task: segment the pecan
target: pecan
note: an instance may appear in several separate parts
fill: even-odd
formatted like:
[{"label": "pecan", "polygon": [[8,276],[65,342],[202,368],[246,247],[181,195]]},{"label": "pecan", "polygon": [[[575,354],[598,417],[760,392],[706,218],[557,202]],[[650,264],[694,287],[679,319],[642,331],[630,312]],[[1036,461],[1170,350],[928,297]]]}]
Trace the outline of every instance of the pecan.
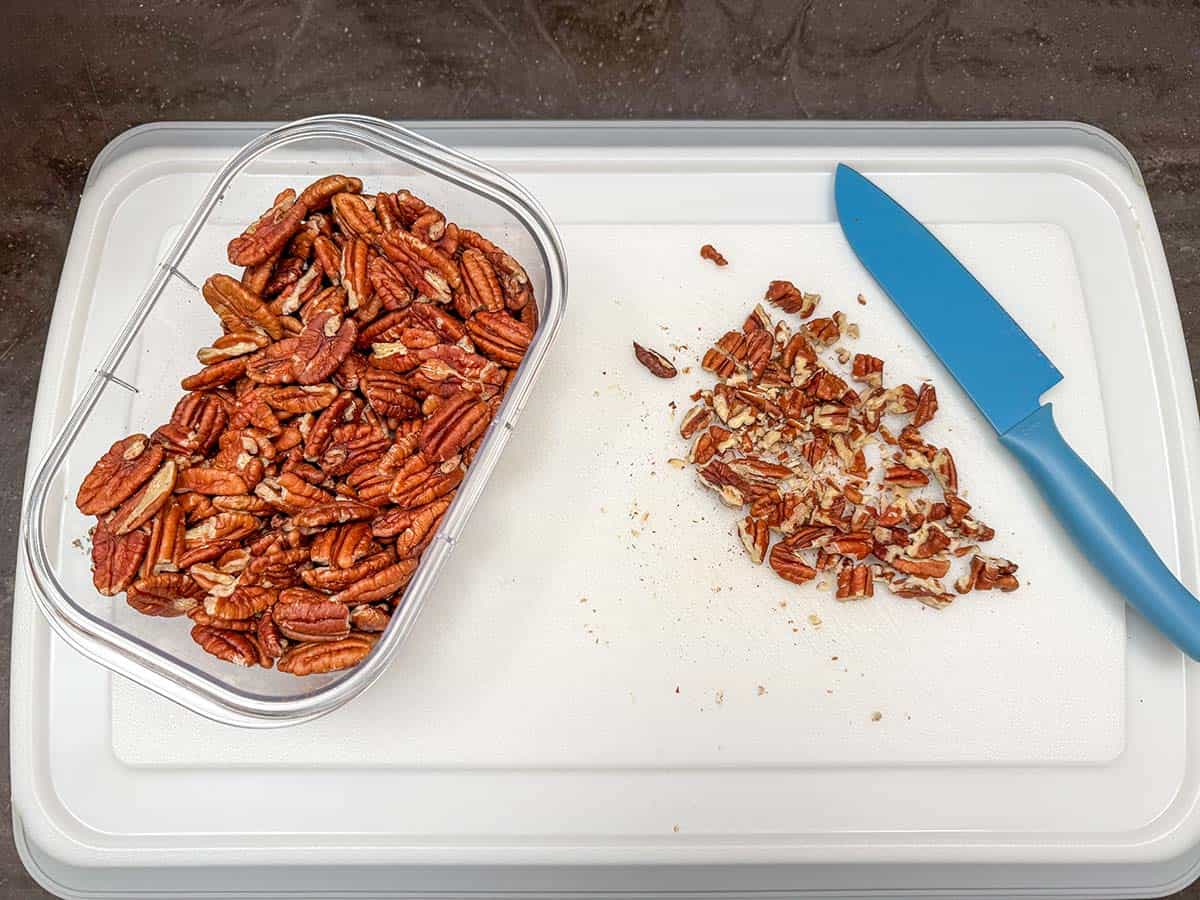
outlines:
[{"label": "pecan", "polygon": [[283,386],[264,389],[264,399],[272,409],[285,413],[295,415],[313,412],[323,409],[332,403],[339,393],[335,385],[329,384]]},{"label": "pecan", "polygon": [[244,287],[256,294],[261,294],[271,278],[282,251],[253,266],[249,266],[244,269],[240,282]]},{"label": "pecan", "polygon": [[206,518],[198,524],[185,531],[185,545],[209,544],[218,541],[234,541],[252,534],[258,529],[260,522],[256,517],[245,513],[223,512]]},{"label": "pecan", "polygon": [[371,519],[377,514],[377,509],[373,506],[355,501],[346,500],[325,503],[307,507],[293,516],[293,525],[302,530],[314,530],[332,525]]},{"label": "pecan", "polygon": [[805,323],[804,332],[808,339],[820,346],[829,346],[836,342],[842,334],[834,318],[818,318]]},{"label": "pecan", "polygon": [[944,491],[951,493],[956,493],[958,489],[958,478],[956,466],[953,457],[947,449],[941,447],[933,456],[930,466],[931,470],[938,480]]},{"label": "pecan", "polygon": [[[270,278],[264,286],[255,292],[264,297],[274,297],[295,283],[304,273],[306,268],[305,259],[295,256],[289,256],[277,265],[272,273]],[[301,230],[296,237],[307,233],[307,230]],[[244,287],[248,287],[244,278],[241,283]]]},{"label": "pecan", "polygon": [[313,255],[324,277],[334,285],[339,285],[342,253],[341,249],[328,237],[324,235],[318,235],[313,241]]},{"label": "pecan", "polygon": [[271,341],[266,335],[253,331],[226,333],[213,341],[211,346],[203,348],[197,352],[197,358],[204,365],[209,365],[252,353],[267,346]]},{"label": "pecan", "polygon": [[138,611],[146,615],[170,617],[182,615],[198,604],[203,596],[203,590],[187,574],[177,573],[161,573],[134,581],[128,588],[126,595],[128,604]]},{"label": "pecan", "polygon": [[247,358],[239,357],[204,367],[201,371],[181,379],[180,385],[186,390],[193,391],[206,389],[226,384],[239,378],[245,373],[247,366]]},{"label": "pecan", "polygon": [[375,240],[377,247],[395,266],[407,284],[411,286],[418,296],[441,302],[450,302],[454,293],[464,287],[457,265],[434,247],[412,234],[399,230],[391,230],[378,235]]},{"label": "pecan", "polygon": [[203,466],[192,466],[179,473],[176,479],[174,488],[176,492],[193,492],[210,496],[246,494],[251,488],[237,472]]},{"label": "pecan", "polygon": [[336,527],[320,533],[314,539],[309,551],[311,560],[315,565],[348,568],[370,553],[375,547],[372,534],[372,523],[360,521]]},{"label": "pecan", "polygon": [[676,367],[665,356],[654,350],[633,342],[634,355],[640,363],[656,377],[667,379],[675,377],[678,373]]},{"label": "pecan", "polygon": [[504,312],[485,311],[477,312],[466,324],[467,331],[480,353],[499,364],[507,366],[516,366],[520,364],[532,341],[534,335],[533,330]]},{"label": "pecan", "polygon": [[221,401],[211,393],[188,393],[176,406],[169,423],[155,430],[151,440],[164,445],[168,450],[184,455],[207,452],[218,438],[228,422],[228,416]]},{"label": "pecan", "polygon": [[821,298],[819,294],[805,293],[796,288],[792,282],[784,280],[777,280],[770,283],[763,299],[787,313],[795,314],[802,318],[807,318],[813,314]]},{"label": "pecan", "polygon": [[158,469],[142,486],[137,492],[123,501],[113,514],[110,524],[116,534],[121,535],[139,527],[150,519],[170,498],[177,476],[177,466],[174,460],[168,459]]},{"label": "pecan", "polygon": [[936,391],[933,385],[929,383],[923,383],[919,391],[915,408],[913,412],[912,425],[919,428],[933,419],[938,407]]},{"label": "pecan", "polygon": [[366,239],[352,236],[341,250],[339,283],[345,289],[347,309],[354,311],[366,303],[374,291],[373,285],[369,278],[370,245]]},{"label": "pecan", "polygon": [[713,372],[721,378],[727,378],[734,373],[745,358],[747,347],[747,337],[741,332],[730,331],[725,334],[714,346],[707,351],[702,359],[701,365],[703,369]]},{"label": "pecan", "polygon": [[458,454],[470,443],[482,434],[490,424],[492,412],[488,404],[478,400],[470,393],[462,391],[444,402],[437,411],[426,420],[421,432],[419,446],[429,458],[439,461],[444,461]]},{"label": "pecan", "polygon": [[324,673],[350,668],[358,664],[369,654],[375,643],[374,636],[358,633],[353,633],[347,637],[338,641],[325,643],[321,642],[305,643],[288,649],[278,660],[277,667],[279,671],[299,676]]},{"label": "pecan", "polygon": [[428,302],[416,302],[408,310],[408,317],[413,325],[429,329],[439,335],[444,343],[461,345],[467,334],[465,325],[444,309],[436,304]]},{"label": "pecan", "polygon": [[318,263],[299,273],[295,280],[281,287],[280,292],[268,306],[269,311],[275,315],[285,317],[279,321],[286,327],[294,321],[286,317],[294,313],[318,295],[322,286],[322,269]]},{"label": "pecan", "polygon": [[996,589],[1006,592],[1010,592],[1020,587],[1016,577],[1017,565],[1008,560],[976,553],[971,559],[969,572],[955,583],[955,589],[962,595],[974,590],[991,590]]},{"label": "pecan", "polygon": [[688,440],[699,430],[706,427],[711,423],[712,415],[709,409],[701,405],[693,406],[684,416],[680,425],[680,435]]},{"label": "pecan", "polygon": [[389,491],[389,500],[402,509],[411,509],[425,505],[455,490],[461,482],[464,475],[464,471],[458,459],[451,458],[437,467],[430,466],[412,473],[402,469],[395,477]]},{"label": "pecan", "polygon": [[902,573],[920,578],[940,578],[945,576],[949,570],[949,560],[929,558],[916,560],[900,555],[888,560],[891,566]]},{"label": "pecan", "polygon": [[889,582],[889,588],[891,592],[901,597],[917,599],[924,604],[936,609],[941,609],[950,604],[954,599],[953,595],[946,592],[943,585],[936,579],[904,575],[900,577],[894,578]]},{"label": "pecan", "polygon": [[455,294],[455,309],[463,319],[469,320],[471,316],[480,311],[498,312],[505,308],[504,297],[494,268],[485,255],[476,249],[467,249],[461,254],[460,261],[464,289]]},{"label": "pecan", "polygon": [[267,610],[256,620],[255,633],[259,649],[269,658],[278,659],[283,653],[287,646],[287,642],[274,620],[272,610]]},{"label": "pecan", "polygon": [[874,580],[872,567],[868,565],[849,565],[839,570],[837,578],[836,599],[842,601],[869,598],[873,596],[874,590]]},{"label": "pecan", "polygon": [[752,516],[748,516],[738,522],[738,532],[742,542],[753,563],[761,564],[765,557],[770,537],[770,530],[767,523]]},{"label": "pecan", "polygon": [[260,648],[254,637],[246,633],[199,624],[191,628],[191,637],[204,651],[224,661],[245,667],[260,665],[268,668],[271,660]]},{"label": "pecan", "polygon": [[309,552],[307,548],[301,546],[288,548],[276,548],[250,561],[245,570],[247,583],[252,582],[264,587],[286,587],[294,584],[300,571],[298,567],[308,562]]},{"label": "pecan", "polygon": [[375,215],[364,199],[356,193],[343,192],[332,195],[331,202],[334,220],[348,237],[369,237],[380,232],[380,225]]},{"label": "pecan", "polygon": [[276,603],[279,593],[273,589],[257,586],[243,586],[239,585],[227,596],[211,593],[205,598],[204,609],[209,615],[219,618],[235,620],[249,619]]},{"label": "pecan", "polygon": [[311,318],[297,338],[291,361],[295,380],[302,385],[315,385],[328,379],[352,350],[357,334],[357,327],[353,321],[328,312],[323,312]]},{"label": "pecan", "polygon": [[348,424],[357,419],[361,407],[355,396],[348,390],[343,390],[329,406],[325,408],[314,422],[304,440],[304,455],[307,460],[314,461],[319,459],[328,447],[333,437],[334,429],[341,425]]},{"label": "pecan", "polygon": [[139,529],[119,536],[102,519],[93,530],[91,554],[93,583],[98,592],[106,596],[112,596],[125,590],[139,573],[149,542],[149,536]]},{"label": "pecan", "polygon": [[350,619],[352,626],[358,631],[370,633],[376,633],[385,631],[390,621],[390,613],[378,606],[363,604],[355,606],[351,611]]},{"label": "pecan", "polygon": [[440,344],[418,352],[421,363],[407,379],[408,386],[420,393],[450,396],[462,389],[477,394],[485,400],[497,394],[505,382],[505,370],[494,363],[480,356],[453,345]]},{"label": "pecan", "polygon": [[283,335],[283,328],[278,317],[271,312],[258,296],[227,275],[217,274],[207,279],[202,288],[203,298],[218,316],[227,332],[260,331],[274,340],[279,340]]},{"label": "pecan", "polygon": [[[162,507],[153,520],[141,572],[143,578],[163,572],[174,571],[179,568],[179,559],[184,550],[185,542],[186,516],[184,506],[177,502],[171,501]],[[137,535],[142,532],[130,532]]]},{"label": "pecan", "polygon": [[95,465],[81,483],[76,496],[76,506],[83,514],[100,515],[118,506],[142,487],[160,467],[164,454],[162,447],[151,443],[144,434],[135,434],[115,442]]},{"label": "pecan", "polygon": [[772,569],[782,578],[796,584],[802,584],[816,577],[816,569],[807,563],[797,550],[791,547],[785,542],[781,541],[775,544],[771,549],[769,557],[769,563]]},{"label": "pecan", "polygon": [[345,568],[323,567],[306,569],[301,572],[301,580],[311,588],[329,592],[342,590],[387,568],[395,562],[395,556],[389,548],[367,556],[350,566]]},{"label": "pecan", "polygon": [[330,599],[347,604],[355,604],[368,603],[389,598],[403,590],[411,578],[417,567],[418,561],[414,559],[404,559],[361,579],[335,594]]},{"label": "pecan", "polygon": [[410,523],[397,535],[395,549],[397,557],[404,558],[415,556],[421,553],[432,540],[441,521],[452,500],[452,496],[446,496],[412,512]]},{"label": "pecan", "polygon": [[405,381],[400,375],[373,367],[368,369],[365,375],[362,390],[371,406],[379,415],[387,417],[414,418],[420,415],[420,407],[417,401],[409,391]]},{"label": "pecan", "polygon": [[710,244],[704,244],[700,249],[700,256],[704,259],[709,260],[719,267],[725,267],[728,263],[725,257]]},{"label": "pecan", "polygon": [[315,212],[328,206],[335,195],[341,193],[359,194],[364,186],[359,178],[337,174],[323,177],[309,185],[300,193],[297,202],[305,207],[308,212]]},{"label": "pecan", "polygon": [[414,293],[398,267],[383,256],[373,255],[367,264],[367,275],[375,295],[379,297],[384,307],[392,311],[402,310],[410,304],[414,297]]},{"label": "pecan", "polygon": [[278,601],[272,609],[272,618],[281,633],[287,638],[298,641],[335,641],[347,637],[350,632],[350,610],[342,603],[330,600],[318,592],[301,588],[288,588],[280,593]]},{"label": "pecan", "polygon": [[307,211],[304,205],[297,203],[295,191],[289,188],[277,196],[272,207],[245,230],[242,235],[230,241],[228,248],[228,258],[230,263],[237,266],[254,266],[279,253],[300,227]]},{"label": "pecan", "polygon": [[257,619],[229,620],[209,615],[201,604],[189,610],[186,614],[195,624],[207,626],[227,631],[242,632],[256,632],[261,618]]},{"label": "pecan", "polygon": [[320,461],[321,468],[328,475],[343,475],[382,456],[389,446],[390,442],[387,433],[370,424],[347,424],[335,428]]}]

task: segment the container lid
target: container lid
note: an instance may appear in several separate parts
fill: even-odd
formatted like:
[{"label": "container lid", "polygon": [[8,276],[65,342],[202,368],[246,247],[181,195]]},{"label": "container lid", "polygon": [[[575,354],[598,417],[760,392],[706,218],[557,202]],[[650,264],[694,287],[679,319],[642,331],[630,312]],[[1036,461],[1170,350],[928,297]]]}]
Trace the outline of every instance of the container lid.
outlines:
[{"label": "container lid", "polygon": [[[1180,878],[1197,837],[1196,668],[1122,605],[1072,548],[978,416],[840,243],[830,193],[834,162],[852,162],[930,224],[1035,338],[1067,376],[1048,396],[1070,441],[1113,486],[1165,558],[1194,587],[1198,575],[1192,499],[1200,441],[1175,303],[1147,196],[1129,163],[1104,134],[1078,126],[680,126],[427,125],[428,131],[514,174],[545,202],[572,254],[573,308],[518,428],[411,639],[374,688],[329,717],[287,730],[257,733],[205,722],[63,650],[32,615],[28,583],[18,581],[13,672],[14,803],[33,845],[70,865],[314,865],[312,846],[337,865],[802,865],[822,889],[869,890],[916,863],[933,867],[924,887],[963,888],[964,864],[995,864],[1012,887],[1121,885],[1128,894]],[[930,437],[953,447],[972,503],[997,530],[996,552],[1020,561],[1024,585],[1014,595],[971,595],[939,613],[881,593],[868,603],[837,605],[828,591],[792,587],[749,565],[732,534],[733,517],[666,461],[684,453],[669,403],[683,404],[700,373],[654,383],[633,363],[628,342],[636,337],[690,364],[716,335],[739,322],[774,277],[789,277],[862,325],[859,347],[887,359],[896,379],[934,378],[942,407]],[[66,348],[102,342],[116,325],[99,302],[146,274],[105,249],[161,237],[180,224],[230,143],[227,130],[170,126],[175,145],[145,130],[111,152],[83,198],[47,352],[67,365],[43,372],[33,450],[39,454],[94,360]],[[715,243],[732,263],[719,271],[698,257],[700,243]]]}]

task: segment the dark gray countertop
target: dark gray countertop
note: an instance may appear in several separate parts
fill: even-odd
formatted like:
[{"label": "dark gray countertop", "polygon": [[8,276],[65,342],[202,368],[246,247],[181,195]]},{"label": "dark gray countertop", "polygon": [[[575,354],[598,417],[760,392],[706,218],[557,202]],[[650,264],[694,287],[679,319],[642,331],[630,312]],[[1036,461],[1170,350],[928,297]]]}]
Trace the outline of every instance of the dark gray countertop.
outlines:
[{"label": "dark gray countertop", "polygon": [[[6,5],[7,50],[0,57],[0,159],[5,167],[0,222],[0,474],[0,628],[8,632],[24,458],[45,333],[78,199],[91,161],[106,142],[131,126],[155,120],[285,120],[316,113],[351,111],[391,118],[605,118],[1076,119],[1104,127],[1128,146],[1145,174],[1175,284],[1195,377],[1200,367],[1200,3],[1190,0],[1027,0],[914,0],[910,2],[783,2],[651,0],[390,3],[348,0],[198,2],[20,0]],[[0,896],[45,896],[26,875],[11,843],[6,764],[0,794]],[[7,697],[8,645],[0,641],[0,696]]]}]

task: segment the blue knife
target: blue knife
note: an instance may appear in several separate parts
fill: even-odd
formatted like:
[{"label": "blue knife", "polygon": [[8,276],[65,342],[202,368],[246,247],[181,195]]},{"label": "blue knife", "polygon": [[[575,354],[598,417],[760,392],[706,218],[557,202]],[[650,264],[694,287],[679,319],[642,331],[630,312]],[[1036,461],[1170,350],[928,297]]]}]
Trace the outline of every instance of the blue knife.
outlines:
[{"label": "blue knife", "polygon": [[1061,380],[1063,376],[1001,305],[921,223],[877,186],[849,166],[838,165],[835,181],[835,200],[841,227],[856,255],[979,408],[999,435],[999,440],[1017,457],[1063,526],[1093,564],[1132,606],[1189,656],[1200,660],[1200,604],[1170,571],[1114,494],[1063,439],[1053,420],[1051,404],[1041,404],[1041,395]]}]

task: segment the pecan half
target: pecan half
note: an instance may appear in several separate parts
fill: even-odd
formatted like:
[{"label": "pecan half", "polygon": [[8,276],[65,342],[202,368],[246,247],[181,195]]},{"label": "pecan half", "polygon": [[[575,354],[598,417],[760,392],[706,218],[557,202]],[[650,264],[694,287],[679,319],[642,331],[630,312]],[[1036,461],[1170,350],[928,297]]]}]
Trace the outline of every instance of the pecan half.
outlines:
[{"label": "pecan half", "polygon": [[278,317],[271,312],[258,296],[227,275],[217,274],[207,279],[202,288],[202,296],[217,315],[228,332],[261,331],[275,341],[283,337],[283,328]]},{"label": "pecan half", "polygon": [[357,327],[354,321],[329,312],[323,312],[311,318],[297,338],[291,361],[295,380],[301,385],[315,385],[326,380],[335,372],[352,349],[357,337]]},{"label": "pecan half", "polygon": [[260,665],[269,668],[270,658],[262,652],[254,637],[246,633],[198,624],[191,629],[191,637],[204,651],[224,661],[245,667]]},{"label": "pecan half", "polygon": [[277,196],[272,207],[245,230],[242,235],[230,241],[228,248],[228,258],[230,263],[237,266],[254,266],[261,263],[280,252],[300,227],[307,211],[304,205],[297,203],[295,191],[288,188]]},{"label": "pecan half", "polygon": [[153,476],[162,463],[164,452],[162,447],[154,444],[143,434],[135,434],[118,441],[104,454],[80,484],[75,502],[81,512],[88,515],[99,515],[115,508],[132,495]]},{"label": "pecan half", "polygon": [[207,614],[218,618],[236,620],[250,619],[276,603],[279,593],[273,589],[257,586],[239,586],[235,587],[227,597],[211,593],[205,598],[204,607]]},{"label": "pecan half", "polygon": [[387,599],[400,592],[408,583],[416,569],[418,561],[414,559],[403,559],[358,581],[333,595],[330,599],[347,604],[368,603]]},{"label": "pecan half", "polygon": [[429,458],[439,461],[445,461],[458,454],[487,429],[492,417],[491,407],[464,390],[447,400],[426,421],[420,434],[419,446]]},{"label": "pecan half", "polygon": [[372,524],[365,521],[358,521],[324,531],[315,537],[309,551],[311,561],[317,566],[332,566],[336,568],[348,568],[372,552],[375,547],[372,531]]},{"label": "pecan half", "polygon": [[140,530],[121,535],[116,534],[102,519],[93,530],[91,555],[93,583],[98,592],[106,596],[112,596],[127,589],[139,573],[149,544],[149,535]]},{"label": "pecan half", "polygon": [[298,641],[334,641],[347,637],[350,632],[350,610],[345,604],[327,599],[325,595],[311,590],[299,588],[290,588],[281,592],[278,601],[272,610],[272,617],[283,636]]},{"label": "pecan half", "polygon": [[122,502],[113,515],[110,524],[114,532],[119,535],[127,533],[147,522],[170,498],[177,476],[177,466],[174,460],[167,459],[134,495]]},{"label": "pecan half", "polygon": [[335,195],[342,193],[359,194],[364,186],[360,178],[336,174],[323,177],[309,185],[300,193],[297,202],[305,207],[308,212],[315,212],[328,206]]},{"label": "pecan half", "polygon": [[390,622],[390,614],[386,610],[374,605],[360,604],[351,610],[350,619],[352,626],[358,631],[370,633],[377,633],[385,630]]},{"label": "pecan half", "polygon": [[455,308],[462,318],[469,320],[472,315],[481,311],[499,312],[505,308],[504,297],[495,270],[486,256],[481,252],[472,248],[464,251],[460,258],[464,290],[455,294]]},{"label": "pecan half", "polygon": [[520,364],[532,341],[534,334],[533,329],[514,319],[508,313],[484,310],[475,314],[466,324],[467,331],[479,352],[490,359],[505,366],[516,366]]},{"label": "pecan half", "polygon": [[180,616],[199,604],[203,596],[203,591],[197,583],[185,573],[162,573],[134,581],[129,587],[126,593],[127,603],[139,612],[147,615],[169,617]]},{"label": "pecan half", "polygon": [[414,511],[407,527],[400,531],[396,538],[395,550],[398,558],[407,558],[420,554],[431,541],[452,500],[452,496],[446,496]]},{"label": "pecan half", "polygon": [[375,643],[374,636],[358,633],[354,633],[338,641],[304,643],[288,649],[277,661],[277,670],[299,676],[325,673],[350,668],[358,664],[369,654]]}]

